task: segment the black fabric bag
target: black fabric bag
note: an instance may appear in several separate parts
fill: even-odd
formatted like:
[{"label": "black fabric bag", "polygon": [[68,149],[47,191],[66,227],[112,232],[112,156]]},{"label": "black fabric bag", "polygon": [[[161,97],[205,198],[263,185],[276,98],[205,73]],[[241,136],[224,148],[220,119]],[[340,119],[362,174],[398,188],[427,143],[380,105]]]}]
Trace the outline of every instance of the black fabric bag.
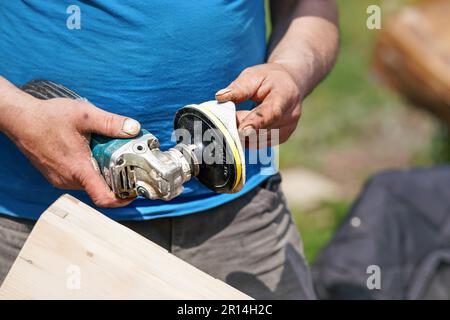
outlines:
[{"label": "black fabric bag", "polygon": [[[327,247],[321,253],[312,268],[316,291],[319,299],[450,299],[450,166],[387,172],[376,176],[369,181],[361,195]],[[367,282],[371,274],[367,270],[370,265],[378,266],[380,271],[381,289],[369,289]]]}]

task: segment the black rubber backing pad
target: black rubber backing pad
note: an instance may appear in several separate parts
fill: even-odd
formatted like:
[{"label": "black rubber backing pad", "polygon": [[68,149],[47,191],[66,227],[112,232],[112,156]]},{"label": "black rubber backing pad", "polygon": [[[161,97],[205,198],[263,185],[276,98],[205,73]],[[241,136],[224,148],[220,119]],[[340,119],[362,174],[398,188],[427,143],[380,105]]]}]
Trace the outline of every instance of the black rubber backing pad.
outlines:
[{"label": "black rubber backing pad", "polygon": [[[214,122],[214,120],[209,118],[205,113],[195,108],[187,106],[178,110],[175,115],[174,122],[174,129],[185,129],[190,133],[191,141],[181,141],[181,137],[177,137],[177,143],[181,142],[187,144],[196,144],[198,148],[196,154],[198,157],[202,157],[200,165],[200,169],[197,178],[199,181],[212,190],[219,193],[232,193],[234,185],[236,187],[238,177],[236,163],[232,150],[228,144],[224,135]],[[198,137],[194,138],[194,123],[201,120],[201,128],[202,138]],[[204,158],[208,156],[222,159],[221,163],[210,164],[205,162]],[[203,141],[206,130],[210,130],[211,141]],[[214,149],[215,155],[207,155],[204,151],[206,147],[210,150]],[[214,143],[214,147],[209,145]]]}]

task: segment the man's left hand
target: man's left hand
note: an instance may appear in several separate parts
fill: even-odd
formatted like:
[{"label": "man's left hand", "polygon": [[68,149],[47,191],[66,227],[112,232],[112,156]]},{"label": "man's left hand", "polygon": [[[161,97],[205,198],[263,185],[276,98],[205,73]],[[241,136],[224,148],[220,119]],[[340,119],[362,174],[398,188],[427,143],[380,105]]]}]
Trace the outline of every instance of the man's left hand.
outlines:
[{"label": "man's left hand", "polygon": [[[238,103],[248,100],[252,100],[257,103],[256,107],[249,111],[237,111],[237,117],[238,127],[240,132],[243,136],[247,136],[262,129],[279,129],[279,143],[285,142],[294,131],[301,116],[301,99],[302,95],[298,86],[291,75],[285,67],[280,64],[274,63],[267,63],[247,68],[226,88],[221,90],[216,93],[216,99],[220,102],[232,101]],[[268,141],[269,145],[273,143],[277,141]]]}]

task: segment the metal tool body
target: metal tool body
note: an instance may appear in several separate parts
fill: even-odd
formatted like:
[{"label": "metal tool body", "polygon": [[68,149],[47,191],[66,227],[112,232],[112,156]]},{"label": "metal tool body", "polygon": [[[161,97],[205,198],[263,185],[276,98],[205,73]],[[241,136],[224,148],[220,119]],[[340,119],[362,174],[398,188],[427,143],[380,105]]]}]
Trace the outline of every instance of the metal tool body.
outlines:
[{"label": "metal tool body", "polygon": [[[107,183],[118,196],[122,198],[141,196],[150,199],[157,199],[170,200],[180,194],[183,189],[182,185],[193,177],[198,170],[195,161],[190,161],[181,153],[190,150],[187,146],[178,146],[162,152],[159,148],[159,141],[155,136],[146,130],[141,130],[140,134],[132,139],[112,139],[101,136],[94,136],[91,142],[92,152]],[[192,152],[192,158],[196,157]]]}]

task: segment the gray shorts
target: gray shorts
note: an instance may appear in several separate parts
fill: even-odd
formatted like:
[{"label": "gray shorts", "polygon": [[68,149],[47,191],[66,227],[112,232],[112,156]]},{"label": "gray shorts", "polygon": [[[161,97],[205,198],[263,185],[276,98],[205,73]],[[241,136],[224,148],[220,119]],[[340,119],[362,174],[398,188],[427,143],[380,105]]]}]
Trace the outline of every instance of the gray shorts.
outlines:
[{"label": "gray shorts", "polygon": [[[171,218],[164,218],[145,221],[122,221],[121,223],[166,249],[173,254],[213,276],[224,281],[256,299],[315,299],[310,272],[304,258],[300,236],[294,223],[280,187],[281,176],[277,175],[270,178],[260,186],[235,200],[213,209],[194,214]],[[0,283],[2,282],[33,227],[34,222],[29,220],[0,216]]]}]

